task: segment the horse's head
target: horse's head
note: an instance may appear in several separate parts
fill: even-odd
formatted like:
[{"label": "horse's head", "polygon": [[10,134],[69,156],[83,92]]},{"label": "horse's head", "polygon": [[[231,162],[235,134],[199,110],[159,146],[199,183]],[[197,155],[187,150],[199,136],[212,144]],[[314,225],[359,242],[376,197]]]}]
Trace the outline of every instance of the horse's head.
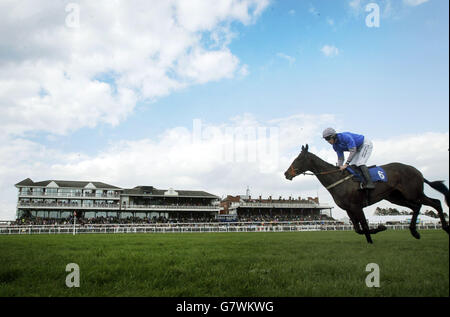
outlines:
[{"label": "horse's head", "polygon": [[302,146],[302,150],[298,156],[292,163],[289,168],[288,168],[284,174],[286,178],[286,179],[291,180],[298,175],[307,171],[308,153],[308,144],[305,145],[307,146]]}]

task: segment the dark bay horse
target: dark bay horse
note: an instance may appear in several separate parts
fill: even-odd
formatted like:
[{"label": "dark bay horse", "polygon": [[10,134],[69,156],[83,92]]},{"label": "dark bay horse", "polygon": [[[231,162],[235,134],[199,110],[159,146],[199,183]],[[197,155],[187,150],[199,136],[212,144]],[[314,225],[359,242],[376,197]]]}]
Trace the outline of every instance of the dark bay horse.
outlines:
[{"label": "dark bay horse", "polygon": [[370,230],[362,208],[386,199],[395,204],[413,209],[413,214],[409,228],[411,233],[418,240],[420,236],[416,229],[416,222],[422,205],[431,206],[438,212],[443,229],[449,234],[449,226],[446,222],[440,200],[427,197],[424,193],[424,183],[443,194],[448,206],[449,189],[440,181],[430,182],[424,178],[420,171],[411,166],[400,163],[392,163],[380,166],[386,171],[387,182],[376,183],[376,188],[368,193],[366,190],[359,190],[359,183],[351,180],[351,174],[347,171],[340,171],[338,167],[328,163],[308,151],[308,145],[306,145],[284,174],[287,179],[291,180],[298,175],[309,171],[313,173],[332,196],[336,204],[342,209],[346,211],[357,233],[365,235],[368,243],[373,243],[370,235],[387,229],[382,225]]}]

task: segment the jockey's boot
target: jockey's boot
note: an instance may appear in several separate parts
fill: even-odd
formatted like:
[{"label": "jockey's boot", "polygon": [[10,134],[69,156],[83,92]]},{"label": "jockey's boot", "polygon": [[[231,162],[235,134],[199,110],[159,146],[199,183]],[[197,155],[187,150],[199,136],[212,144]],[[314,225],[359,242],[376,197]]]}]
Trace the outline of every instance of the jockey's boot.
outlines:
[{"label": "jockey's boot", "polygon": [[366,189],[375,189],[375,187],[374,183],[373,183],[369,173],[368,167],[366,165],[362,165],[358,167],[360,168],[360,169],[364,178],[365,178],[366,183],[364,187]]}]

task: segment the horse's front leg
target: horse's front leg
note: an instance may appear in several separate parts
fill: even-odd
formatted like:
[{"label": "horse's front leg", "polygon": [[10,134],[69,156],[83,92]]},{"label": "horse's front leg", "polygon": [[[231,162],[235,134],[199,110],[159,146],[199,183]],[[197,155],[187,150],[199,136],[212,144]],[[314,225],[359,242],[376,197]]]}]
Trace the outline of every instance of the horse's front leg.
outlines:
[{"label": "horse's front leg", "polygon": [[360,234],[364,234],[368,243],[372,244],[373,242],[371,238],[371,231],[369,227],[363,211],[364,210],[360,209],[358,211],[354,213],[357,220],[361,226],[362,230],[361,229],[362,233]]},{"label": "horse's front leg", "polygon": [[356,212],[350,212],[346,211],[349,216],[349,217],[352,222],[355,232],[361,235],[364,234],[366,237],[367,242],[372,244],[373,242],[371,238],[371,233],[377,233],[377,232],[386,230],[386,227],[382,226],[380,226],[376,229],[370,230],[364,214],[362,209],[360,209]]},{"label": "horse's front leg", "polygon": [[348,212],[347,213],[352,223],[354,230],[357,234],[364,234],[364,233],[360,226],[359,220],[352,214]]}]

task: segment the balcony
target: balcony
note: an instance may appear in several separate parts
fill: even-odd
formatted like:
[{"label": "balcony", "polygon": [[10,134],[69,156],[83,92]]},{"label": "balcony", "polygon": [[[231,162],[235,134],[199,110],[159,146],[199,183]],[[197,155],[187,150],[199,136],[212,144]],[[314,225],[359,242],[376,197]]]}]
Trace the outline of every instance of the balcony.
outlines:
[{"label": "balcony", "polygon": [[133,211],[156,211],[160,212],[165,211],[212,211],[217,212],[220,210],[220,206],[211,206],[173,205],[124,205],[120,206],[119,204],[89,204],[85,205],[76,203],[46,203],[38,202],[40,203],[26,202],[18,202],[17,206],[18,208],[35,209],[58,209],[81,210],[100,210]]},{"label": "balcony", "polygon": [[119,210],[119,204],[93,204],[81,205],[77,203],[45,203],[39,202],[41,203],[31,202],[19,202],[17,206],[18,208],[35,209],[58,209],[81,210]]},{"label": "balcony", "polygon": [[291,208],[312,209],[326,209],[331,208],[331,207],[325,204],[318,204],[313,202],[309,203],[287,203],[289,202],[283,203],[261,203],[257,202],[253,203],[243,202],[245,203],[240,203],[234,207],[253,208]]},{"label": "balcony", "polygon": [[23,197],[44,198],[66,198],[89,199],[110,199],[119,200],[120,198],[120,193],[114,194],[107,194],[85,193],[54,193],[34,192],[26,192],[22,193],[19,193],[19,197]]},{"label": "balcony", "polygon": [[193,205],[128,205],[126,206],[122,205],[121,210],[134,211],[141,211],[145,210],[158,211],[172,211],[176,210],[183,211],[212,211],[217,212],[220,210],[220,206],[215,206],[203,205],[199,206]]}]

